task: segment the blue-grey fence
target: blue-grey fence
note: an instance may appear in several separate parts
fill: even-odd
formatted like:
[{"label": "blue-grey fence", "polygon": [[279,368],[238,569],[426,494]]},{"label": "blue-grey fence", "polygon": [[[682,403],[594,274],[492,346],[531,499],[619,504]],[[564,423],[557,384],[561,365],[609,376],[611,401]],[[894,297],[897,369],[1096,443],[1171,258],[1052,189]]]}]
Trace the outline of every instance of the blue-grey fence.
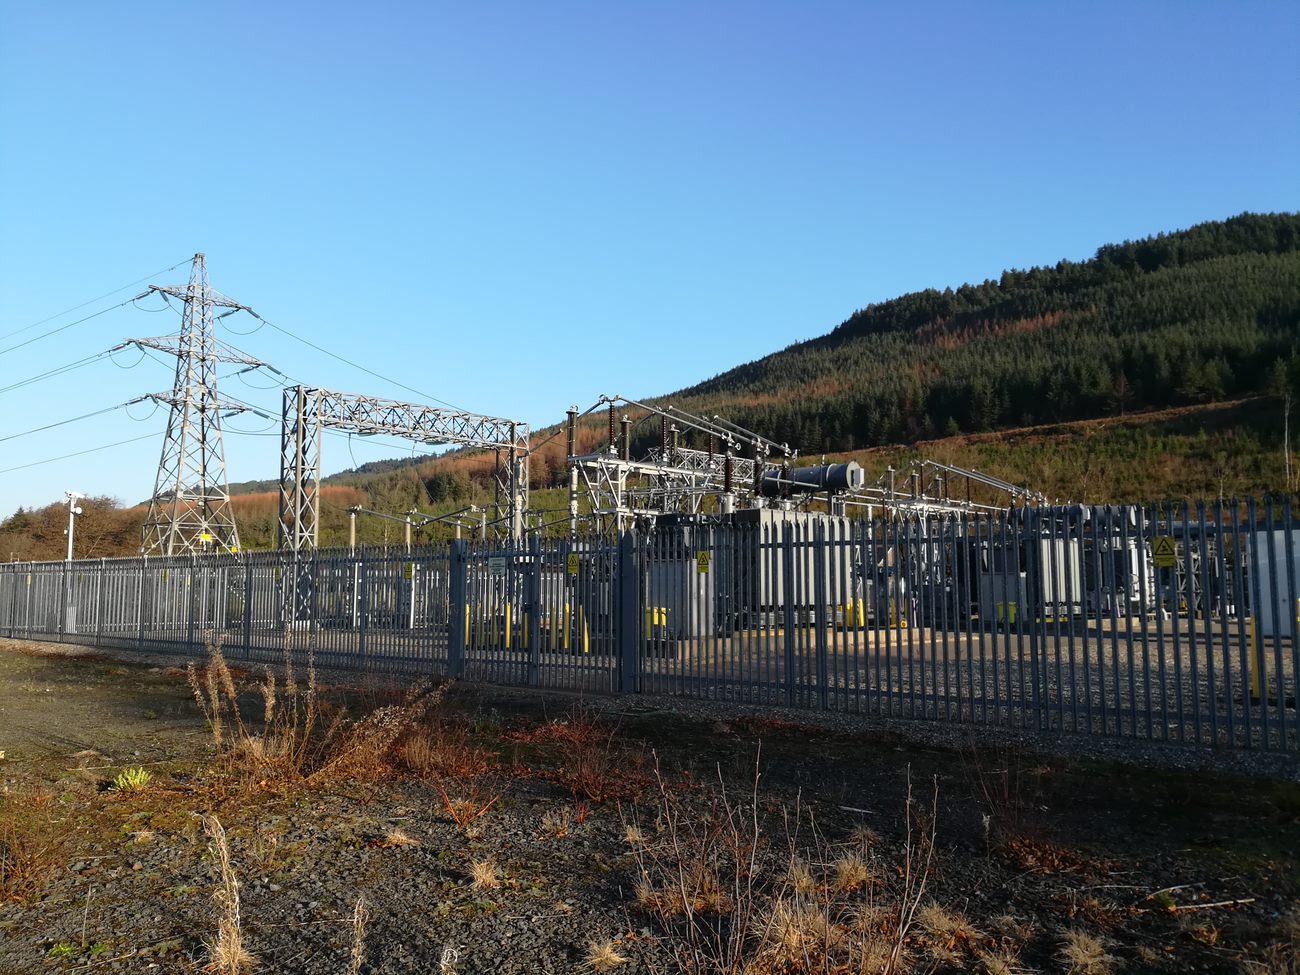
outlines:
[{"label": "blue-grey fence", "polygon": [[322,666],[457,676],[508,684],[620,693],[641,692],[1237,748],[1297,749],[1296,673],[1300,666],[1300,529],[1293,526],[1290,501],[1168,506],[1026,508],[997,513],[913,514],[862,520],[769,509],[714,520],[661,518],[653,530],[561,541],[534,539],[513,547],[478,540],[410,551],[323,551],[295,558],[278,553],[167,559],[129,559],[0,565],[0,636],[195,655],[217,638],[231,659],[263,662],[311,652]]}]

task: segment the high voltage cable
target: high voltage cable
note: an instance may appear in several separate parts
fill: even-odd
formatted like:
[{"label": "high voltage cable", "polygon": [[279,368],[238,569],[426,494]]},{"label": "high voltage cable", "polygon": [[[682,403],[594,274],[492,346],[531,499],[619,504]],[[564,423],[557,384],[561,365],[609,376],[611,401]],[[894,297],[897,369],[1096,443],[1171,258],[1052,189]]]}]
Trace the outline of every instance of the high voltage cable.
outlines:
[{"label": "high voltage cable", "polygon": [[67,324],[40,334],[10,347],[0,350],[0,355],[5,354],[34,343],[44,338],[61,332],[131,303],[135,300],[130,299]]},{"label": "high voltage cable", "polygon": [[83,367],[110,355],[113,350],[106,350],[53,369],[21,381],[0,388],[1,394],[38,382],[44,379],[59,375]]},{"label": "high voltage cable", "polygon": [[155,437],[156,433],[148,433],[141,436],[105,445],[28,463],[5,469],[0,469],[0,474],[4,474],[83,455],[126,445]]},{"label": "high voltage cable", "polygon": [[455,410],[464,409],[426,392],[404,384],[330,351],[262,317],[248,308],[249,313],[260,321],[274,329],[306,345],[343,363],[384,381]]},{"label": "high voltage cable", "polygon": [[133,287],[147,281],[151,278],[167,273],[184,264],[189,263],[189,258],[178,263],[96,297],[46,318],[0,336],[1,341],[49,322],[111,296],[127,288]]},{"label": "high voltage cable", "polygon": [[139,402],[150,397],[139,397],[129,401],[79,416],[59,421],[26,431],[0,438],[0,443],[19,438],[90,418],[119,410]]}]

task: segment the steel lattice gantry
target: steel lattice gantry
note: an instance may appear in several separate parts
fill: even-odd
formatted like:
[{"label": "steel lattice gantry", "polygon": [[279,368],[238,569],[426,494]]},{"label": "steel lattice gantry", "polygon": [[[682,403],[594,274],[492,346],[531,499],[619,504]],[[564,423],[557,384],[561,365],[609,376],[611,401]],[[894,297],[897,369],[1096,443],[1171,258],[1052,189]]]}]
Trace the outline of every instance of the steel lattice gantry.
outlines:
[{"label": "steel lattice gantry", "polygon": [[319,517],[320,443],[323,428],[331,428],[365,434],[385,434],[431,445],[454,445],[496,449],[506,452],[509,505],[507,522],[511,539],[519,540],[523,534],[523,517],[528,505],[528,473],[529,425],[512,420],[296,385],[285,389],[283,399],[279,517],[279,544],[282,549],[295,552],[316,547]]}]

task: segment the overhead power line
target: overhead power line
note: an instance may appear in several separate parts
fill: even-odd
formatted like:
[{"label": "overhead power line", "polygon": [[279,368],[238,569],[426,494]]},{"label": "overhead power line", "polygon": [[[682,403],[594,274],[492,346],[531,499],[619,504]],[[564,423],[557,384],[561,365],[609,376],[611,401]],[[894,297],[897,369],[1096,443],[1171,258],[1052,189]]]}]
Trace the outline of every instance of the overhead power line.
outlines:
[{"label": "overhead power line", "polygon": [[56,422],[26,431],[14,434],[0,438],[1,443],[48,430],[115,411],[143,401],[150,398],[146,396],[136,398],[120,404]]},{"label": "overhead power line", "polygon": [[155,437],[155,433],[148,433],[143,435],[114,443],[91,448],[38,461],[28,463],[0,470],[0,474],[4,474],[71,458],[126,445]]},{"label": "overhead power line", "polygon": [[370,369],[320,346],[264,318],[250,309],[245,309],[257,319],[277,331],[338,361],[398,387],[455,410],[463,410],[463,408],[419,389],[407,385]]},{"label": "overhead power line", "polygon": [[146,282],[150,279],[166,273],[187,263],[189,258],[169,267],[112,290],[101,295],[36,322],[0,336],[1,341],[52,321],[111,296],[119,292]]},{"label": "overhead power line", "polygon": [[129,299],[118,304],[67,324],[60,326],[4,349],[0,350],[0,356],[39,341],[44,338],[54,335],[131,303],[135,299]]}]

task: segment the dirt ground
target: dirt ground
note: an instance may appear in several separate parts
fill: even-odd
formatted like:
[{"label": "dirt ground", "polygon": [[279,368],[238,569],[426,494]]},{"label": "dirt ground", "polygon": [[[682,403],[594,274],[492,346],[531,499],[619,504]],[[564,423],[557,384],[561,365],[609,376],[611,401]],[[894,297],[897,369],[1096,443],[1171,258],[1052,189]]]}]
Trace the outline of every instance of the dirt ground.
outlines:
[{"label": "dirt ground", "polygon": [[[1110,762],[1037,754],[1014,745],[941,747],[876,730],[831,731],[721,703],[708,719],[653,699],[579,698],[459,683],[417,705],[377,680],[318,688],[323,709],[361,717],[377,708],[402,725],[375,760],[309,778],[270,775],[230,752],[233,730],[227,725],[222,758],[181,666],[72,654],[65,648],[0,641],[0,975],[35,972],[199,972],[209,965],[223,915],[221,858],[208,815],[223,826],[240,901],[239,930],[259,973],[743,972],[1297,972],[1300,967],[1300,784],[1200,771],[1152,771]],[[232,679],[253,738],[266,702],[255,689],[261,674],[235,671]],[[741,877],[734,849],[751,823],[751,865]],[[139,789],[113,786],[123,770],[151,773]],[[726,968],[710,937],[743,943]],[[673,886],[687,890],[684,911],[670,904]]]}]

